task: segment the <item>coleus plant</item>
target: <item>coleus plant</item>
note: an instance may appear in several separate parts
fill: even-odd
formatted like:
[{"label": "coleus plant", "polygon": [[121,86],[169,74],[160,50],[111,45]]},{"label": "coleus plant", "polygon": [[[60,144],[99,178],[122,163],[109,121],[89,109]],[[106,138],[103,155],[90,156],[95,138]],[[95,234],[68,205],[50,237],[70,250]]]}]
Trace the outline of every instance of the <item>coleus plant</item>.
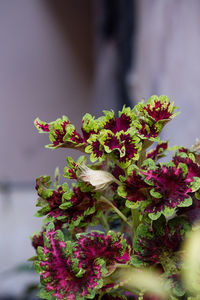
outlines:
[{"label": "coleus plant", "polygon": [[[81,132],[77,131],[75,127],[66,116],[49,123],[44,122],[37,118],[34,123],[40,133],[47,133],[51,142],[47,147],[52,149],[61,148],[72,148],[85,153],[75,162],[71,157],[67,157],[67,164],[64,168],[64,183],[60,183],[60,175],[57,169],[53,186],[49,176],[42,176],[36,179],[36,188],[38,196],[36,217],[45,217],[42,230],[32,235],[32,244],[36,251],[36,255],[32,258],[36,270],[40,275],[41,282],[39,296],[44,299],[99,299],[160,299],[166,296],[161,294],[154,296],[144,287],[129,284],[127,274],[133,271],[139,277],[145,269],[158,271],[164,289],[168,289],[168,299],[185,299],[190,296],[190,292],[181,281],[181,274],[183,266],[183,253],[182,244],[186,236],[200,216],[200,164],[198,146],[189,149],[177,146],[169,148],[168,141],[162,141],[159,136],[165,125],[177,115],[176,108],[167,96],[157,96],[153,95],[147,102],[141,101],[134,108],[124,107],[117,115],[112,111],[103,111],[104,115],[96,119],[87,113],[83,116]],[[164,162],[159,160],[166,157]],[[87,158],[91,161],[88,165]]]}]

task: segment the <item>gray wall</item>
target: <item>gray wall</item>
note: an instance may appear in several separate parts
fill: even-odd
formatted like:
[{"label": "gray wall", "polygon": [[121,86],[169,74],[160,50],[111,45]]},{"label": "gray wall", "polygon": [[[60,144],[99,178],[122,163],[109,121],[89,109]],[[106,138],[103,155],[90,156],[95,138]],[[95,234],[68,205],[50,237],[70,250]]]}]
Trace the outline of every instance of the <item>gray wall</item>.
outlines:
[{"label": "gray wall", "polygon": [[186,0],[137,0],[137,20],[138,24],[136,48],[135,59],[136,66],[130,75],[129,81],[133,98],[138,101],[143,98],[148,99],[150,95],[157,94],[165,94],[175,101],[175,104],[180,107],[181,114],[166,127],[163,138],[170,138],[172,145],[176,144],[189,146],[194,143],[196,138],[200,138],[199,128],[200,126],[200,120],[199,116],[200,110],[200,0],[194,0],[188,1]]},{"label": "gray wall", "polygon": [[62,149],[55,151],[45,149],[44,145],[48,143],[48,138],[44,135],[39,135],[33,124],[34,119],[38,116],[43,120],[52,121],[64,114],[68,115],[75,124],[80,127],[82,114],[91,110],[91,92],[93,69],[92,10],[90,1],[69,1],[19,0],[15,1],[9,0],[0,0],[0,7],[0,133],[0,188],[4,182],[11,183],[11,187],[4,185],[0,190],[0,296],[7,293],[20,295],[28,283],[39,282],[39,276],[33,276],[29,274],[8,272],[34,255],[29,236],[35,231],[41,229],[41,220],[34,217],[37,196],[34,190],[34,182],[36,177],[43,174],[53,174],[56,166],[60,166],[61,172],[65,164],[66,156],[73,153]]},{"label": "gray wall", "polygon": [[33,124],[34,119],[38,116],[43,120],[52,121],[64,114],[68,115],[73,123],[79,126],[81,117],[85,112],[90,111],[92,75],[92,23],[90,1],[86,1],[81,5],[81,1],[52,1],[0,0],[0,102],[1,106],[0,113],[0,135],[1,139],[0,156],[1,163],[0,174],[0,181],[32,181],[39,175],[45,173],[52,174],[56,165],[64,166],[67,150],[53,151],[44,149],[44,145],[48,143],[47,136],[39,135]]}]

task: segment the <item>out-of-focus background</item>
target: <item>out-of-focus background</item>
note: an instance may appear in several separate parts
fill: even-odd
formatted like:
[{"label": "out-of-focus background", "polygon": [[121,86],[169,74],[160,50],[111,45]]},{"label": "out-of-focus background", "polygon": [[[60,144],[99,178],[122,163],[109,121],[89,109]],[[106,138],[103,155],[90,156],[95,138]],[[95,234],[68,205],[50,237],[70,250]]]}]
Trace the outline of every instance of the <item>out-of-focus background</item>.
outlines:
[{"label": "out-of-focus background", "polygon": [[103,109],[120,109],[123,104],[134,106],[142,98],[147,99],[153,94],[166,94],[179,106],[182,113],[164,130],[163,138],[170,138],[170,145],[176,144],[190,146],[200,134],[199,130],[200,120],[199,116],[200,108],[200,0],[84,0],[0,0],[0,144],[0,299],[36,299],[34,293],[31,297],[31,289],[38,284],[39,277],[27,269],[26,260],[34,254],[29,237],[34,231],[41,229],[41,220],[34,218],[37,197],[34,187],[36,177],[43,174],[53,175],[55,167],[59,165],[62,172],[67,154],[77,158],[77,153],[61,149],[54,151],[43,148],[48,142],[47,136],[38,134],[32,123],[37,116],[43,121],[52,121],[64,114],[79,128],[83,114],[87,112],[99,116]]}]

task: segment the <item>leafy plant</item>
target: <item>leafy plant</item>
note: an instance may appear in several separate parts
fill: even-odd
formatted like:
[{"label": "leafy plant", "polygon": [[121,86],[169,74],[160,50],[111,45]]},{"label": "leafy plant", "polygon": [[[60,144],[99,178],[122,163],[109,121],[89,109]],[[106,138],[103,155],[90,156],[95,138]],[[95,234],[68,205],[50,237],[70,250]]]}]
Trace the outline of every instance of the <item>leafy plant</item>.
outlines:
[{"label": "leafy plant", "polygon": [[[50,143],[47,147],[52,149],[61,148],[72,148],[85,153],[76,162],[68,156],[63,176],[73,182],[70,186],[66,180],[61,184],[58,169],[56,169],[53,187],[49,176],[42,176],[36,179],[36,188],[38,195],[37,205],[39,209],[35,216],[45,217],[42,231],[32,235],[32,244],[37,254],[32,258],[36,271],[40,274],[41,284],[40,297],[44,299],[96,299],[100,300],[113,299],[198,299],[199,286],[198,281],[198,271],[191,269],[191,249],[182,245],[191,230],[198,230],[196,224],[200,216],[200,157],[198,143],[190,149],[178,146],[170,148],[167,141],[160,140],[159,136],[165,125],[178,114],[174,105],[167,96],[157,96],[153,95],[147,102],[141,101],[134,108],[124,107],[116,117],[114,111],[103,111],[104,115],[97,119],[86,113],[83,118],[80,134],[66,116],[49,123],[36,119],[35,124],[39,132],[49,134]],[[167,157],[167,162],[158,162],[163,157]],[[193,283],[193,276],[186,277],[193,272],[196,276]],[[88,155],[91,163],[87,164]]]}]

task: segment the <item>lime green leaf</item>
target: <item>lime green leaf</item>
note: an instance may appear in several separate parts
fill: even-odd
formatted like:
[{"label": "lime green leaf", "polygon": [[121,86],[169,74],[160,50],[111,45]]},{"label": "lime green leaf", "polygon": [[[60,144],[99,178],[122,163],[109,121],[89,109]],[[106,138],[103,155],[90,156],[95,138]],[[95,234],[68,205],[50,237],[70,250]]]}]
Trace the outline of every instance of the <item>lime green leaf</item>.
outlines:
[{"label": "lime green leaf", "polygon": [[33,265],[37,273],[40,274],[42,270],[40,266],[40,262],[38,261],[34,261]]},{"label": "lime green leaf", "polygon": [[140,206],[140,202],[139,201],[135,202],[130,202],[128,199],[125,204],[126,206],[127,207],[133,209],[135,209],[139,207]]},{"label": "lime green leaf", "polygon": [[55,299],[55,298],[51,296],[50,292],[48,292],[44,289],[42,289],[38,292],[37,296],[41,298],[42,299],[51,300]]},{"label": "lime green leaf", "polygon": [[195,191],[199,190],[200,186],[200,178],[198,177],[194,177],[192,178],[193,180],[190,184],[190,186],[192,190],[192,192],[197,192]]},{"label": "lime green leaf", "polygon": [[188,166],[187,165],[183,163],[179,163],[178,166],[178,168],[182,170],[183,174],[183,176],[186,176],[188,173]]},{"label": "lime green leaf", "polygon": [[185,201],[183,201],[177,206],[180,207],[187,207],[191,205],[192,205],[192,198],[190,197],[187,198],[183,200]]},{"label": "lime green leaf", "polygon": [[175,211],[173,208],[167,207],[166,207],[163,212],[163,214],[167,217],[169,217],[173,215]]},{"label": "lime green leaf", "polygon": [[195,196],[197,200],[200,200],[200,194],[198,190],[196,193],[195,191]]},{"label": "lime green leaf", "polygon": [[65,210],[71,207],[72,207],[73,204],[70,202],[66,202],[62,203],[59,207],[60,209]]},{"label": "lime green leaf", "polygon": [[39,246],[37,248],[37,253],[39,260],[46,260],[46,257],[43,251],[43,247]]},{"label": "lime green leaf", "polygon": [[124,198],[126,198],[127,194],[123,186],[121,184],[119,187],[118,185],[117,193],[118,191],[118,195]]},{"label": "lime green leaf", "polygon": [[151,220],[156,220],[161,216],[161,212],[156,212],[158,213],[149,213],[148,216],[149,216]]},{"label": "lime green leaf", "polygon": [[160,199],[158,198],[162,198],[162,195],[158,192],[156,192],[154,188],[150,190],[150,193],[152,197]]}]

